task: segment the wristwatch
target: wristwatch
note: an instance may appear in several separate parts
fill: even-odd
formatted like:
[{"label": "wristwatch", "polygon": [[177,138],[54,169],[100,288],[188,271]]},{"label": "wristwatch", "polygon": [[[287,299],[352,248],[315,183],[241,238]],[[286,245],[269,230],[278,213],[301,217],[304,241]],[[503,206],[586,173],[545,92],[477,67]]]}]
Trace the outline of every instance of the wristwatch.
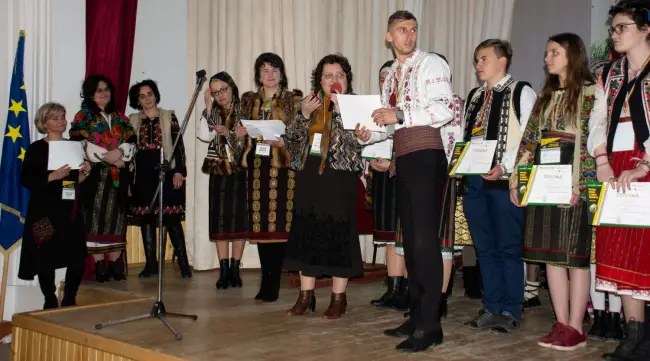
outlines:
[{"label": "wristwatch", "polygon": [[396,117],[398,121],[399,124],[403,124],[404,122],[404,115],[403,110],[399,109],[398,111],[397,109]]}]

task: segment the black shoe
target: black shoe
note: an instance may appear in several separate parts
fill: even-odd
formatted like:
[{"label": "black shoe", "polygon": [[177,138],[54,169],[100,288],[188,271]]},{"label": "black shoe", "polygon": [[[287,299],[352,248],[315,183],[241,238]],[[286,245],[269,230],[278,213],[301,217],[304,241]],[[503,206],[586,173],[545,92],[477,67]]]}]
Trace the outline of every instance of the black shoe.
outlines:
[{"label": "black shoe", "polygon": [[411,316],[411,312],[410,310],[406,312],[402,315],[404,316],[402,317],[407,318]]},{"label": "black shoe", "polygon": [[482,329],[494,327],[500,324],[501,320],[499,315],[495,315],[491,313],[484,309],[481,309],[475,317],[471,320],[462,324],[465,326],[474,329]]},{"label": "black shoe", "polygon": [[463,276],[463,280],[465,291],[465,295],[472,299],[482,299],[483,295],[481,278],[480,271],[478,264],[472,267],[468,267],[464,266],[462,270]]},{"label": "black shoe", "polygon": [[50,294],[52,295],[45,296],[45,300],[43,308],[45,310],[58,308],[59,306],[58,300],[55,294]]},{"label": "black shoe", "polygon": [[170,240],[174,248],[174,254],[176,255],[181,274],[181,278],[192,278],[192,271],[189,264],[186,248],[185,240],[183,230],[180,222],[170,222],[167,226],[167,230],[169,234]]},{"label": "black shoe", "polygon": [[538,296],[536,296],[534,297],[523,301],[522,306],[524,309],[528,308],[532,308],[541,306],[541,302]]},{"label": "black shoe", "polygon": [[114,261],[109,261],[108,264],[108,271],[111,277],[116,281],[121,281],[126,279],[126,276],[124,272],[124,267],[119,257],[118,260]]},{"label": "black shoe", "polygon": [[230,271],[228,276],[229,284],[231,287],[238,288],[242,287],[243,283],[240,277],[240,268],[241,260],[237,260],[233,258],[231,258],[230,267]]},{"label": "black shoe", "polygon": [[605,319],[604,332],[604,338],[606,339],[623,340],[623,328],[620,313],[610,312]]},{"label": "black shoe", "polygon": [[392,299],[391,306],[395,309],[399,311],[404,311],[409,310],[410,306],[410,295],[408,278],[402,278],[398,294]]},{"label": "black shoe", "polygon": [[228,259],[224,259],[219,261],[220,265],[220,276],[216,283],[216,288],[219,289],[227,289],[229,285],[228,279],[229,275],[229,261]]},{"label": "black shoe", "polygon": [[607,353],[603,355],[601,360],[606,361],[635,361],[634,352],[644,338],[644,323],[631,320],[626,323],[626,332],[627,336],[623,339],[612,353]]},{"label": "black shoe", "polygon": [[157,275],[158,271],[157,257],[156,252],[156,228],[154,224],[148,223],[141,225],[141,231],[143,243],[144,253],[145,253],[146,263],[143,269],[139,274],[139,278],[148,278],[153,275]]},{"label": "black shoe", "polygon": [[393,276],[388,276],[385,281],[387,288],[386,292],[382,295],[379,299],[371,300],[370,304],[379,307],[392,307],[392,303],[394,298],[398,295],[403,277]]},{"label": "black shoe", "polygon": [[601,340],[605,339],[606,327],[607,319],[609,315],[606,311],[602,310],[594,310],[594,320],[593,324],[588,333],[588,337]]},{"label": "black shoe", "polygon": [[491,328],[491,331],[498,334],[508,334],[516,332],[520,329],[520,320],[516,319],[510,312],[504,311],[500,317],[500,319],[497,325]]},{"label": "black shoe", "polygon": [[410,337],[415,331],[415,320],[412,318],[410,318],[396,328],[392,329],[385,330],[383,333],[384,335],[392,337]]},{"label": "black shoe", "polygon": [[645,361],[650,360],[650,324],[647,320],[644,324],[645,329],[644,332],[644,336],[642,340],[635,349],[633,355],[634,353],[633,360],[636,361]]},{"label": "black shoe", "polygon": [[99,261],[95,262],[95,264],[96,282],[100,283],[107,282],[110,280],[110,275],[109,275],[106,262],[102,260],[103,261]]},{"label": "black shoe", "polygon": [[415,330],[411,336],[410,336],[404,341],[396,346],[396,350],[403,352],[420,352],[424,351],[433,346],[437,346],[443,343],[443,334],[442,330],[428,331]]}]

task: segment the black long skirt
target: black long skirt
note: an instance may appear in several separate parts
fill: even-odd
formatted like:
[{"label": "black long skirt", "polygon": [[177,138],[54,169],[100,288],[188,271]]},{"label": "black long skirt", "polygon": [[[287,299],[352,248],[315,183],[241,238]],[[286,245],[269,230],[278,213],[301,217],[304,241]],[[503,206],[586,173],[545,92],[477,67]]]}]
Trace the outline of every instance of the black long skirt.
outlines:
[{"label": "black long skirt", "polygon": [[229,175],[210,175],[209,188],[209,232],[211,241],[222,241],[247,239],[249,222],[247,201],[246,175],[246,171],[240,171]]},{"label": "black long skirt", "polygon": [[356,210],[358,191],[358,172],[342,171],[326,168],[323,174],[319,176],[320,156],[308,156],[304,170],[296,174],[296,192],[295,211],[291,230],[288,241],[284,268],[293,271],[301,271],[304,276],[317,277],[326,275],[334,277],[347,278],[359,277],[363,275],[363,266],[358,231]]}]

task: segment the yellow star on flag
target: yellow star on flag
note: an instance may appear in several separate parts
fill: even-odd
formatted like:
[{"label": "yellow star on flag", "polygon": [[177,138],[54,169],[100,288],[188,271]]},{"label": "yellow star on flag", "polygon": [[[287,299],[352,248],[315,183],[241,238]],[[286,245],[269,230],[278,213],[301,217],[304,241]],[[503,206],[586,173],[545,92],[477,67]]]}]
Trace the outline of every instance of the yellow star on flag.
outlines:
[{"label": "yellow star on flag", "polygon": [[19,113],[22,112],[26,112],[25,108],[22,106],[23,102],[22,100],[19,102],[17,102],[12,99],[10,99],[11,103],[12,103],[11,107],[8,108],[9,111],[13,111],[15,115],[16,119],[17,118]]},{"label": "yellow star on flag", "polygon": [[17,158],[22,160],[23,161],[24,161],[25,153],[26,155],[26,151],[22,146],[21,148],[21,152],[19,156]]},{"label": "yellow star on flag", "polygon": [[23,137],[20,131],[21,126],[20,125],[15,128],[10,125],[8,125],[9,131],[7,134],[4,135],[7,137],[11,137],[13,142],[14,143],[15,143],[17,138],[21,138]]},{"label": "yellow star on flag", "polygon": [[24,82],[23,84],[20,88],[21,90],[25,90],[26,88]]}]

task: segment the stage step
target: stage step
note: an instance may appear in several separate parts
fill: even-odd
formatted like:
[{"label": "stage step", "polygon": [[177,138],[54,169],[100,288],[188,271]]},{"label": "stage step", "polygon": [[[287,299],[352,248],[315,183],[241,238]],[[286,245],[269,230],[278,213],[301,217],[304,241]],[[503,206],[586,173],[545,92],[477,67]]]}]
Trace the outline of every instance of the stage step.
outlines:
[{"label": "stage step", "polygon": [[[383,281],[387,276],[387,271],[385,265],[377,265],[373,266],[370,264],[364,264],[364,276],[359,278],[351,279],[350,282],[355,283],[368,283],[372,282]],[[300,278],[298,272],[289,272],[288,286],[293,287],[300,287]],[[332,279],[329,277],[325,277],[316,280],[315,288],[320,288],[331,287],[332,283]]]}]

